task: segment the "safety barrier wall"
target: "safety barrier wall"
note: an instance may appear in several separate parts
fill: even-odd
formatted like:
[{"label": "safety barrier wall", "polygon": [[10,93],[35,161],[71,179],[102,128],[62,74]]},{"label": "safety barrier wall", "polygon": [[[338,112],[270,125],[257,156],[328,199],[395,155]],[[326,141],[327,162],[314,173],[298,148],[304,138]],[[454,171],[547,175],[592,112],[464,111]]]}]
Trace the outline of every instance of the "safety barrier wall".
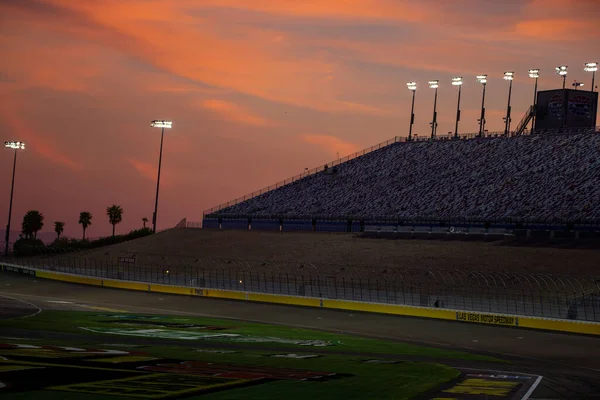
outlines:
[{"label": "safety barrier wall", "polygon": [[44,258],[21,258],[4,261],[36,269],[109,279],[246,292],[313,297],[408,306],[436,307],[537,317],[600,322],[600,278],[557,275],[478,271],[376,268],[365,266],[294,263],[258,260],[199,258],[191,259],[161,256],[158,264],[152,264],[130,257],[118,262],[65,256],[56,256]]},{"label": "safety barrier wall", "polygon": [[503,231],[507,234],[537,238],[558,238],[595,239],[600,238],[600,223],[590,224],[573,224],[569,223],[557,224],[532,223],[528,222],[514,223],[489,222],[475,221],[467,222],[459,220],[419,221],[379,221],[367,218],[359,220],[353,217],[343,218],[342,216],[331,219],[315,217],[315,225],[313,230],[313,218],[309,217],[288,218],[276,219],[247,215],[234,218],[219,218],[211,217],[203,219],[202,223],[186,222],[186,227],[201,227],[211,229],[236,230],[260,229],[290,231],[344,232],[348,232],[348,221],[351,221],[351,232],[372,231],[403,231],[407,230],[432,232],[436,231],[449,233],[455,230],[465,231],[483,229],[486,233],[494,231]]},{"label": "safety barrier wall", "polygon": [[279,231],[281,229],[281,225],[279,220],[252,220],[250,224],[250,229],[253,230]]},{"label": "safety barrier wall", "polygon": [[600,323],[542,318],[503,314],[482,313],[459,310],[386,304],[334,299],[249,292],[189,287],[99,278],[41,270],[7,263],[0,263],[1,271],[6,272],[14,272],[46,279],[111,288],[171,294],[258,302],[333,309],[363,312],[378,313],[456,321],[464,323],[473,323],[575,333],[600,336]]}]

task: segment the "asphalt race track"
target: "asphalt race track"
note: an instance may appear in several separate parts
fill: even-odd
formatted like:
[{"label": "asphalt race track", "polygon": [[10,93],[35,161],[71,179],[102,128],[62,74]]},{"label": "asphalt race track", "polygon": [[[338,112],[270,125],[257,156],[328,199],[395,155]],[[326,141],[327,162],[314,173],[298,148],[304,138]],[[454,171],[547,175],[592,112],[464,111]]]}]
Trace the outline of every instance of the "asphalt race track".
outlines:
[{"label": "asphalt race track", "polygon": [[[169,314],[220,317],[322,330],[427,345],[432,347],[449,348],[493,356],[510,361],[502,370],[544,376],[539,385],[529,399],[600,399],[600,339],[595,337],[534,331],[523,329],[383,315],[244,302],[109,289],[36,279],[32,277],[8,274],[0,274],[0,319],[32,315],[44,309],[69,309],[126,311],[142,313]],[[23,337],[23,332],[15,332],[9,329],[0,329],[0,337]],[[480,364],[471,362],[470,368],[478,368]]]}]

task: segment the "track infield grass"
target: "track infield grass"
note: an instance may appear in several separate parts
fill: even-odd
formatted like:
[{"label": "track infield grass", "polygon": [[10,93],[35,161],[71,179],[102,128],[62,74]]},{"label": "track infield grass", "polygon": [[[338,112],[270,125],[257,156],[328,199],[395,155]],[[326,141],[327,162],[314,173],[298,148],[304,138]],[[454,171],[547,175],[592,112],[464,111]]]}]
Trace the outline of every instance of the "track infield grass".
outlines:
[{"label": "track infield grass", "polygon": [[234,320],[183,316],[164,316],[145,314],[47,310],[33,317],[0,321],[0,334],[3,327],[39,331],[68,333],[93,337],[105,336],[113,342],[117,341],[125,343],[135,340],[169,340],[168,345],[173,345],[173,341],[180,342],[185,345],[194,345],[221,347],[237,347],[261,349],[294,349],[308,351],[361,354],[401,355],[424,357],[435,359],[452,359],[497,362],[505,362],[496,358],[447,349],[442,349],[389,341],[303,329],[238,321]]},{"label": "track infield grass", "polygon": [[[296,399],[369,398],[388,399],[410,399],[459,377],[459,371],[435,362],[434,357],[468,359],[476,356],[463,353],[321,332],[218,319],[150,315],[68,311],[44,311],[36,317],[0,321],[0,386],[5,385],[0,392],[2,399],[15,400],[33,399],[72,400],[83,398],[94,400],[147,398],[162,399]],[[237,348],[213,348],[228,341],[201,339],[203,346],[197,348],[198,340],[181,339],[164,345],[139,343],[119,344],[133,336],[87,332],[82,327],[94,329],[116,329],[151,331],[228,333],[235,338],[264,338],[256,342],[241,342]],[[36,338],[5,337],[3,328],[14,328],[32,331],[73,333],[57,339],[40,335]],[[375,353],[431,357],[432,361],[411,361],[377,358]],[[348,354],[326,353],[334,349]]]}]

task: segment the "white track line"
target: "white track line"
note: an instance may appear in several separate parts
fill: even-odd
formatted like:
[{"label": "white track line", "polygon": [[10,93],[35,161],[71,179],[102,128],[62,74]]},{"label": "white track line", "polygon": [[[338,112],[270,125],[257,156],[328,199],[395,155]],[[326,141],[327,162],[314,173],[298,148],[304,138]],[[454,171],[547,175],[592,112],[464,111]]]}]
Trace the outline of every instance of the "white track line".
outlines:
[{"label": "white track line", "polygon": [[537,387],[540,383],[543,378],[543,376],[538,376],[538,378],[536,380],[529,389],[524,395],[521,399],[521,400],[525,400],[529,399]]},{"label": "white track line", "polygon": [[31,306],[37,309],[35,313],[24,316],[18,317],[9,318],[6,320],[18,319],[22,319],[32,317],[37,315],[42,312],[42,309],[38,306],[32,303],[25,300],[20,299],[4,295],[0,295],[0,297],[2,297],[15,301],[21,302]]},{"label": "white track line", "polygon": [[519,372],[507,371],[503,371],[488,369],[467,368],[461,367],[452,367],[461,370],[483,371],[488,372],[494,372],[506,374],[525,375],[533,377],[537,377],[533,384],[532,384],[528,390],[520,400],[528,400],[535,390],[540,383],[544,376],[534,374]]}]

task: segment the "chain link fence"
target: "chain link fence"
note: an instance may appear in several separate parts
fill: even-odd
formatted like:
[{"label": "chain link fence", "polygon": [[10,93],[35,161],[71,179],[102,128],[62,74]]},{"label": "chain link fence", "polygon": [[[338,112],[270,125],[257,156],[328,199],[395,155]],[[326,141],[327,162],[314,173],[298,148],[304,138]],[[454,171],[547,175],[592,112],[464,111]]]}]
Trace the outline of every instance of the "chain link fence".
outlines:
[{"label": "chain link fence", "polygon": [[581,277],[562,275],[454,270],[410,269],[381,267],[347,266],[222,258],[195,258],[147,254],[141,257],[120,257],[115,261],[106,253],[106,259],[67,255],[30,258],[4,259],[7,263],[59,272],[103,278],[211,289],[216,289],[358,301],[412,306],[435,307],[460,310],[600,322],[600,277]]}]

